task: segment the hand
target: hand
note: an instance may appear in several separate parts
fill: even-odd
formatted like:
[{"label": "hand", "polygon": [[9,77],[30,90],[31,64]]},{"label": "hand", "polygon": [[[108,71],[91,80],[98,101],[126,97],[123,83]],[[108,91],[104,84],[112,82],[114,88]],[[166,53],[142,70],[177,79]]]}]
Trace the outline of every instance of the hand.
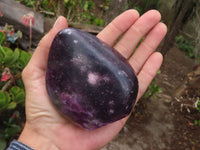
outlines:
[{"label": "hand", "polygon": [[[59,17],[51,31],[41,40],[28,65],[24,70],[22,75],[26,90],[26,121],[24,129],[19,138],[20,141],[35,149],[43,149],[54,150],[58,149],[65,150],[82,150],[99,149],[105,145],[121,130],[128,118],[127,117],[98,129],[90,131],[84,129],[76,126],[69,120],[64,119],[55,109],[48,97],[45,84],[45,78],[48,55],[52,41],[56,34],[62,29],[67,27],[67,20],[63,17]],[[154,52],[166,33],[166,27],[163,23],[159,23],[161,18],[160,13],[155,10],[149,11],[140,17],[137,11],[133,10],[128,10],[115,19],[96,36],[110,45],[116,48],[124,57],[128,59],[136,73],[139,81],[139,91],[137,101],[141,97],[156,74],[162,63],[162,55],[158,52]],[[132,56],[131,55],[140,41],[145,35],[145,38]],[[117,43],[115,43],[116,41],[121,35],[123,35]]]}]

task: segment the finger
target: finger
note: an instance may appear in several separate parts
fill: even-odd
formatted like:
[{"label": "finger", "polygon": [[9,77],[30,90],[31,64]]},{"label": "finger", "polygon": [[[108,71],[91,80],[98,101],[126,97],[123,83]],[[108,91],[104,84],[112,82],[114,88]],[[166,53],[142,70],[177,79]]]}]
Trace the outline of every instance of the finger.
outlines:
[{"label": "finger", "polygon": [[43,37],[38,46],[31,59],[29,63],[29,65],[36,67],[39,69],[44,70],[46,70],[47,61],[48,57],[49,50],[52,42],[57,33],[61,30],[68,27],[67,21],[64,17],[60,16],[56,21],[52,29]]},{"label": "finger", "polygon": [[134,23],[120,40],[115,46],[115,50],[116,48],[125,58],[129,58],[129,57],[133,51],[136,47],[139,42],[142,38],[144,36],[160,21],[161,17],[160,13],[158,11],[154,10],[150,10],[143,15]]},{"label": "finger", "polygon": [[148,58],[156,49],[166,34],[167,30],[167,29],[166,25],[162,23],[158,23],[151,31],[142,42],[135,52],[133,56],[129,59],[129,62],[134,69],[135,73],[137,74],[140,70],[145,62]]},{"label": "finger", "polygon": [[133,10],[128,10],[123,13],[117,17],[101,31],[97,36],[97,37],[105,42],[111,46],[113,46],[115,42],[121,34],[122,34],[126,31],[127,31],[130,26],[139,18],[139,13],[135,10],[131,9]]},{"label": "finger", "polygon": [[144,65],[141,71],[140,71],[138,75],[139,89],[138,93],[137,100],[138,101],[144,93],[151,82],[153,78],[154,78],[158,71],[161,65],[163,60],[163,56],[158,52],[156,52],[152,54],[148,59]]}]

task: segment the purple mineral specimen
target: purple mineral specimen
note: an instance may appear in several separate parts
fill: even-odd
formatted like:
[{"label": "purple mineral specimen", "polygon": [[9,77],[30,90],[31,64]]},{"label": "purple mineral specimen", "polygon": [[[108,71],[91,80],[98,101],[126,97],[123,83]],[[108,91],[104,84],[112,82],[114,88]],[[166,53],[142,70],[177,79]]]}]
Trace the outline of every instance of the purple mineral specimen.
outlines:
[{"label": "purple mineral specimen", "polygon": [[46,77],[46,85],[49,96],[52,102],[58,110],[68,118],[69,118],[86,129],[95,129],[123,118],[128,115],[131,111],[136,99],[138,91],[138,80],[132,68],[128,63],[126,59],[121,56],[118,52],[94,36],[80,30],[71,28],[67,28],[58,33],[55,38],[50,49]]}]

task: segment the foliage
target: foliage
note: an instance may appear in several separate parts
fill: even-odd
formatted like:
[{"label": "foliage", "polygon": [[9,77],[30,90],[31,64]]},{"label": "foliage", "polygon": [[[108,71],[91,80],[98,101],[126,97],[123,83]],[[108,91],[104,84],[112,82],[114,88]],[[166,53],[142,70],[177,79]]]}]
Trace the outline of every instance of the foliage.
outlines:
[{"label": "foliage", "polygon": [[[25,98],[24,86],[23,85],[21,77],[21,73],[23,69],[27,64],[30,58],[31,58],[31,54],[28,53],[18,48],[15,48],[14,52],[12,49],[0,45],[0,66],[1,70],[0,73],[3,74],[3,72],[7,67],[10,71],[11,77],[12,82],[8,81],[5,82],[1,81],[0,86],[0,87],[2,90],[0,92],[0,112],[4,111],[8,109],[12,109],[16,108],[17,104],[23,103]],[[10,89],[6,87],[11,83],[15,85],[16,86],[12,86]],[[2,35],[4,34],[1,34],[0,38],[1,39],[5,38],[6,37]],[[3,41],[6,39],[2,40]]]},{"label": "foliage", "polygon": [[[148,98],[152,96],[156,99],[157,99],[157,94],[162,93],[162,91],[159,86],[155,83],[155,79],[153,79],[146,92],[144,93],[143,98]],[[160,74],[160,72],[159,70],[157,74]]]},{"label": "foliage", "polygon": [[133,1],[132,0],[128,0],[128,7],[131,8],[135,9],[141,14],[142,14],[147,11],[151,9],[159,9],[162,3],[160,0],[141,0],[143,1],[139,0]]},{"label": "foliage", "polygon": [[200,114],[200,98],[198,98],[197,106],[197,110],[199,111]]},{"label": "foliage", "polygon": [[50,12],[54,12],[55,8],[57,7],[55,1],[53,0],[48,1],[50,0],[43,0],[41,5],[41,9],[43,9]]},{"label": "foliage", "polygon": [[2,32],[0,32],[0,44],[3,44],[5,40],[5,34]]},{"label": "foliage", "polygon": [[17,105],[22,103],[23,104],[24,104],[25,96],[25,92],[23,88],[13,86],[8,92],[4,92],[0,91],[0,112],[1,112],[12,109],[16,108]]},{"label": "foliage", "polygon": [[[196,108],[200,114],[200,98],[198,98]],[[195,119],[194,124],[200,126],[200,120],[196,120]]]},{"label": "foliage", "polygon": [[9,120],[3,121],[3,123],[4,129],[0,129],[0,149],[3,149],[1,150],[5,149],[7,145],[7,141],[12,137],[16,135],[21,129],[21,127],[15,123],[17,121],[15,120],[20,118],[20,114],[19,111],[15,111],[12,115],[12,116],[7,119]]},{"label": "foliage", "polygon": [[[89,24],[93,24],[98,26],[102,26],[104,25],[104,21],[101,19],[96,17],[94,13],[95,3],[91,0],[63,0],[64,6],[65,4],[66,13],[62,15],[66,16],[69,21],[78,22]],[[44,0],[40,1],[32,0],[20,0],[21,1],[20,2],[28,7],[32,8],[37,11],[38,10],[42,12],[46,12],[45,16],[51,13],[48,12],[53,12],[54,16],[56,14],[57,8],[58,7],[56,1],[54,0]],[[99,7],[105,10],[106,10],[110,7],[108,7],[110,0],[103,0],[100,5]],[[16,0],[14,1],[20,1],[18,0]]]},{"label": "foliage", "polygon": [[48,14],[44,13],[45,18],[46,16],[50,17],[55,10],[57,6],[56,5],[55,0],[44,0],[40,1],[34,0],[14,0],[16,1],[20,1],[20,3],[24,4],[26,6],[35,10],[36,11],[45,12],[49,12],[47,13]]},{"label": "foliage", "polygon": [[[0,32],[0,73],[2,77],[1,77],[0,84],[0,106],[1,122],[4,123],[0,125],[1,129],[0,130],[0,149],[4,149],[7,145],[8,141],[21,130],[21,125],[17,125],[20,123],[17,123],[16,118],[20,116],[20,112],[23,112],[22,106],[24,109],[25,95],[25,91],[23,82],[21,77],[21,73],[23,69],[27,64],[31,58],[31,54],[22,50],[18,48],[12,49],[6,46],[4,46],[7,41],[5,32]],[[6,75],[9,78],[2,78]]]},{"label": "foliage", "polygon": [[103,3],[102,3],[98,6],[105,11],[107,11],[109,9],[110,1],[111,0],[103,0]]},{"label": "foliage", "polygon": [[158,85],[156,83],[155,85],[155,80],[153,80],[149,86],[148,89],[143,96],[144,98],[148,98],[152,96],[156,99],[157,99],[157,95],[158,93],[162,93],[162,91]]},{"label": "foliage", "polygon": [[[176,40],[176,43],[178,47],[180,50],[185,52],[185,54],[191,58],[194,58],[195,56],[195,49],[193,45],[193,41],[186,40],[182,35],[178,35],[180,36],[177,36],[175,40]],[[199,55],[198,57],[200,57]]]},{"label": "foliage", "polygon": [[[78,22],[82,22],[88,24],[94,24],[99,26],[103,26],[104,25],[104,21],[101,19],[96,17],[92,11],[94,10],[95,4],[92,0],[80,0],[76,1],[72,0],[65,0],[64,2],[67,10],[67,18],[69,21]],[[102,7],[105,5],[100,6]]]},{"label": "foliage", "polygon": [[1,70],[2,70],[7,67],[7,68],[11,68],[10,69],[13,74],[16,74],[16,78],[18,78],[18,73],[20,73],[27,64],[30,58],[31,58],[31,54],[24,51],[18,48],[15,48],[14,52],[11,48],[5,47],[0,46],[0,66]]},{"label": "foliage", "polygon": [[0,26],[0,44],[3,44],[5,42],[9,42],[13,44],[15,43],[17,39],[22,38],[22,32],[18,30],[16,33],[15,30],[13,26],[11,25],[5,24],[5,26]]},{"label": "foliage", "polygon": [[200,126],[200,120],[196,120],[195,119],[194,124]]}]

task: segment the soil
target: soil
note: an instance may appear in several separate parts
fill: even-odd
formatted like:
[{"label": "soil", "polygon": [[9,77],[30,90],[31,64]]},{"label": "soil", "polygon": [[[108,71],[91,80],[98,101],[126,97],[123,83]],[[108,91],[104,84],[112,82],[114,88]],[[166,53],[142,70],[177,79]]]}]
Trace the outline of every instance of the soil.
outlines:
[{"label": "soil", "polygon": [[[158,98],[151,97],[148,99],[141,99],[135,108],[133,113],[122,130],[117,137],[101,150],[169,150],[200,150],[200,126],[194,125],[194,120],[200,120],[200,113],[192,106],[199,95],[195,95],[194,91],[180,97],[175,97],[175,93],[177,88],[184,84],[188,73],[192,71],[194,64],[194,60],[188,58],[185,54],[174,47],[166,54],[163,64],[161,68],[161,74],[156,75],[156,84],[161,88],[163,92],[157,95]],[[188,107],[184,107],[186,102]]]}]

